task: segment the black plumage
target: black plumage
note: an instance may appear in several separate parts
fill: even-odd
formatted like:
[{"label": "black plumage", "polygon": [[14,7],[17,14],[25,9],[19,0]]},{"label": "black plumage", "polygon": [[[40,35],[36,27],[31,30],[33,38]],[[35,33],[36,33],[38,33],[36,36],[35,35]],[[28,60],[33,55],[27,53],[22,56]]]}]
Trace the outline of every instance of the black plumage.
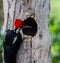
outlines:
[{"label": "black plumage", "polygon": [[4,57],[5,63],[16,63],[16,56],[20,46],[22,42],[22,37],[20,33],[21,32],[16,33],[16,30],[7,30],[6,33],[5,38],[3,44],[4,42]]}]

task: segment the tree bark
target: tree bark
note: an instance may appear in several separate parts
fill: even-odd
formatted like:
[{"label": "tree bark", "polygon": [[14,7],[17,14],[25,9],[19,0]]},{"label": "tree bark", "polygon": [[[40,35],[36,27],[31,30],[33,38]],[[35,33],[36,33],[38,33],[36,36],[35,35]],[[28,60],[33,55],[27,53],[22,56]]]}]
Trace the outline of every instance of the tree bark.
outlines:
[{"label": "tree bark", "polygon": [[3,0],[4,14],[4,25],[5,29],[14,29],[14,28],[13,24],[15,19],[18,18],[22,19],[23,20],[27,18],[27,16],[34,16],[35,21],[36,20],[38,27],[36,35],[34,37],[25,35],[22,33],[23,37],[23,44],[21,45],[17,55],[17,63],[53,63],[51,61],[50,48],[51,42],[50,44],[50,40],[49,25],[49,17],[50,5],[50,1],[48,0]]}]

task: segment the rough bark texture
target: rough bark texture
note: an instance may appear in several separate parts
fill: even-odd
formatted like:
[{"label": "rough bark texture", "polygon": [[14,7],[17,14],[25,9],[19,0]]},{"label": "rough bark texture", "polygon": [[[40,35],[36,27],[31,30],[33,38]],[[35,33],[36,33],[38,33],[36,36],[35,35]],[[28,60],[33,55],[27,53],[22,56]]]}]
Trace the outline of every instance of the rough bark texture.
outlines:
[{"label": "rough bark texture", "polygon": [[49,27],[49,15],[50,5],[50,1],[48,0],[3,0],[4,8],[4,20],[5,18],[4,22],[5,21],[4,25],[6,29],[13,29],[14,28],[13,23],[16,18],[19,18],[23,20],[27,18],[28,14],[30,16],[34,15],[34,19],[36,20],[38,27],[37,33],[34,37],[30,36],[27,36],[22,33],[23,37],[23,42],[17,55],[17,63],[51,63],[50,48],[50,42]]}]

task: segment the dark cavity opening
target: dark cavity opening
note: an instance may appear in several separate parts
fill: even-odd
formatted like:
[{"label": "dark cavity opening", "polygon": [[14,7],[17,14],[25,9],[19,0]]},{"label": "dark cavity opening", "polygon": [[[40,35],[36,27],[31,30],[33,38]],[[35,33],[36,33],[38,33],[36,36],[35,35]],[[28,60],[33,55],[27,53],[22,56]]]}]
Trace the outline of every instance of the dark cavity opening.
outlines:
[{"label": "dark cavity opening", "polygon": [[24,22],[25,24],[22,30],[22,31],[25,35],[34,36],[35,36],[35,35],[37,32],[37,24],[34,18],[28,17],[30,18],[25,19]]}]

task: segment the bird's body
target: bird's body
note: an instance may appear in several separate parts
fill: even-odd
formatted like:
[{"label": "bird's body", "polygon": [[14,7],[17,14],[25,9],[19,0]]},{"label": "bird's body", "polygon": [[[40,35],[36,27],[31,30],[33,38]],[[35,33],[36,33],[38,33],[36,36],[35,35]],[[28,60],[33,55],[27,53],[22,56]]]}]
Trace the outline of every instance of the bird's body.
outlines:
[{"label": "bird's body", "polygon": [[[20,46],[22,42],[22,37],[20,33],[21,32],[16,33],[15,30],[7,30],[6,33],[4,43],[4,57],[5,63],[16,63],[16,56]],[[15,40],[15,38],[16,38],[16,39]]]}]

